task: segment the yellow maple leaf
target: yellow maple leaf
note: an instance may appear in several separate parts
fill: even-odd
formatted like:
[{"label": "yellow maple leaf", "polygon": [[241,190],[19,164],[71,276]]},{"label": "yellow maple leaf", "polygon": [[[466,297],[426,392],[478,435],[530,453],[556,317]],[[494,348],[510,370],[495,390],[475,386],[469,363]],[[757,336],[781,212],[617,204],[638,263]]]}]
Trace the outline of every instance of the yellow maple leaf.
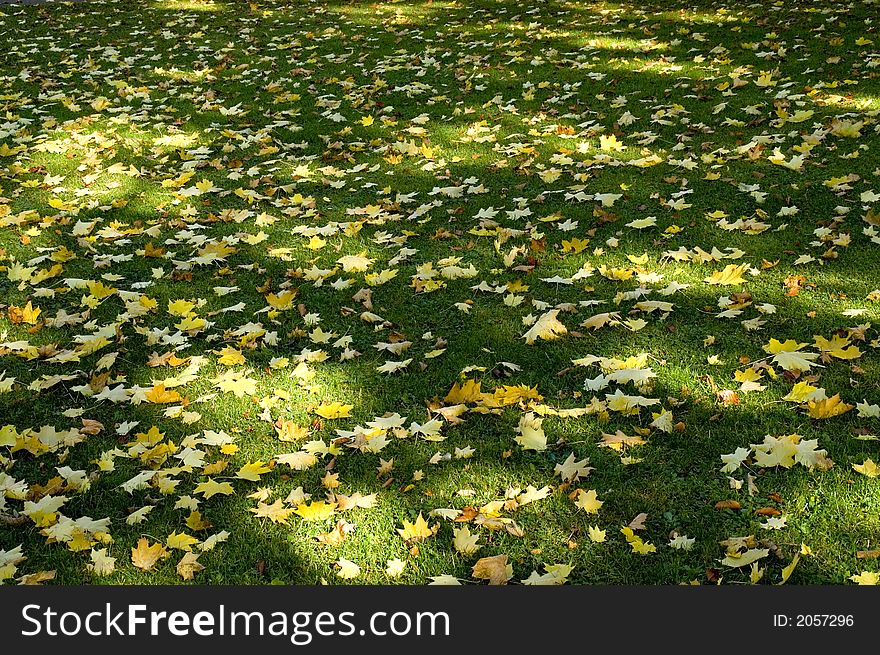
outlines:
[{"label": "yellow maple leaf", "polygon": [[656,226],[657,224],[657,219],[653,216],[633,220],[627,223],[626,226],[636,229],[643,229]]},{"label": "yellow maple leaf", "polygon": [[647,443],[644,439],[636,435],[626,435],[621,430],[617,430],[614,434],[606,433],[602,433],[602,441],[598,444],[603,447],[607,447],[620,452],[627,446],[635,446]]},{"label": "yellow maple leaf", "polygon": [[330,490],[338,488],[340,486],[339,477],[339,473],[334,473],[327,471],[321,480],[322,484],[326,489]]},{"label": "yellow maple leaf", "polygon": [[[25,146],[19,146],[12,148],[5,143],[1,143],[0,146],[0,157],[8,157],[13,156],[17,154],[26,150],[28,148]],[[52,203],[53,199],[48,202]]]},{"label": "yellow maple leaf", "polygon": [[20,585],[38,585],[48,581],[54,580],[56,576],[56,570],[44,571],[46,570],[24,575],[18,578]]},{"label": "yellow maple leaf", "polygon": [[176,328],[184,332],[198,331],[207,325],[207,321],[193,313],[183,318],[179,323],[175,324]]},{"label": "yellow maple leaf", "polygon": [[408,542],[416,542],[424,540],[436,534],[439,529],[439,524],[435,524],[433,528],[430,527],[420,512],[415,522],[411,523],[405,520],[403,522],[403,527],[396,530],[404,540]]},{"label": "yellow maple leaf", "polygon": [[589,514],[598,514],[599,510],[604,503],[604,501],[598,500],[597,493],[595,490],[584,491],[583,489],[578,489],[577,494],[576,506],[582,509]]},{"label": "yellow maple leaf", "polygon": [[738,382],[755,382],[761,379],[763,375],[761,371],[757,371],[753,368],[749,368],[747,369],[734,371],[734,379]]},{"label": "yellow maple leaf", "polygon": [[195,307],[195,303],[181,299],[168,302],[168,313],[181,317],[187,316]]},{"label": "yellow maple leaf", "polygon": [[116,558],[108,556],[106,548],[92,550],[90,554],[91,561],[87,566],[95,575],[102,576],[110,575],[115,569]]},{"label": "yellow maple leaf", "polygon": [[625,149],[624,144],[619,141],[616,136],[612,134],[613,135],[600,135],[600,149],[607,151],[621,151]]},{"label": "yellow maple leaf", "polygon": [[6,425],[1,427],[0,428],[0,447],[14,446],[22,435],[19,434],[14,425]]},{"label": "yellow maple leaf", "polygon": [[38,307],[33,307],[29,300],[28,303],[23,307],[10,306],[7,311],[11,323],[16,324],[24,323],[30,325],[36,325],[38,317],[42,310]]},{"label": "yellow maple leaf", "polygon": [[363,272],[369,269],[375,260],[366,257],[364,252],[355,255],[348,255],[341,257],[336,262],[341,265],[344,271],[349,273],[356,272]]},{"label": "yellow maple leaf", "polygon": [[89,281],[87,284],[90,294],[99,300],[110,296],[116,293],[117,289],[111,286],[105,285],[99,281]]},{"label": "yellow maple leaf", "polygon": [[837,358],[846,360],[859,358],[862,354],[858,347],[851,344],[848,338],[842,337],[836,335],[830,340],[818,335],[814,335],[814,339],[816,347],[823,352],[827,352],[832,356]]},{"label": "yellow maple leaf", "polygon": [[757,584],[764,576],[766,569],[759,566],[758,562],[752,562],[750,570],[750,580],[751,584]]},{"label": "yellow maple leaf", "polygon": [[854,574],[850,576],[850,580],[862,586],[875,586],[880,584],[880,573],[871,571],[865,571],[859,574]]},{"label": "yellow maple leaf", "polygon": [[213,526],[209,521],[204,520],[199,510],[192,510],[185,521],[187,527],[194,531],[203,531]]},{"label": "yellow maple leaf", "polygon": [[617,312],[606,312],[593,315],[581,323],[581,327],[589,329],[597,330],[607,325],[617,323],[620,319],[620,314]]},{"label": "yellow maple leaf", "polygon": [[[216,475],[221,473],[225,471],[228,466],[228,461],[224,460],[220,460],[207,465],[203,469],[203,473],[208,476]],[[223,449],[221,446],[221,453]]]},{"label": "yellow maple leaf", "polygon": [[396,558],[387,560],[387,564],[385,572],[389,577],[394,578],[400,577],[404,571],[406,564],[406,562]]},{"label": "yellow maple leaf", "polygon": [[315,454],[303,451],[299,451],[292,453],[286,453],[279,455],[276,459],[277,463],[289,465],[293,470],[302,471],[312,467],[319,462]]},{"label": "yellow maple leaf", "polygon": [[260,475],[267,473],[271,470],[264,462],[257,460],[257,461],[245,464],[240,468],[235,477],[241,479],[255,482],[260,480]]},{"label": "yellow maple leaf", "polygon": [[751,444],[755,455],[755,463],[759,466],[768,468],[778,466],[789,468],[795,465],[795,457],[798,452],[798,444],[801,439],[800,435],[793,434],[776,437],[765,435],[763,444]]},{"label": "yellow maple leaf", "polygon": [[595,543],[602,543],[606,541],[607,533],[606,531],[601,529],[597,526],[588,526],[588,535],[591,541]]},{"label": "yellow maple leaf", "polygon": [[149,402],[159,404],[164,404],[178,402],[182,400],[182,396],[176,391],[166,389],[164,383],[159,383],[144,395],[145,399]]},{"label": "yellow maple leaf", "polygon": [[42,269],[34,273],[30,281],[32,285],[36,285],[43,281],[53,278],[61,274],[64,270],[62,264],[56,264],[48,269]]},{"label": "yellow maple leaf", "polygon": [[319,407],[315,409],[315,413],[325,419],[349,418],[354,405],[347,405],[335,401],[330,403],[322,403]]},{"label": "yellow maple leaf", "polygon": [[48,202],[50,207],[64,211],[69,211],[75,209],[76,205],[64,201],[59,198],[51,198]]},{"label": "yellow maple leaf", "polygon": [[833,396],[820,400],[809,401],[807,407],[807,413],[811,418],[820,419],[825,419],[838,416],[853,409],[854,405],[848,404],[842,401],[838,393]]},{"label": "yellow maple leaf", "polygon": [[287,289],[278,294],[270,293],[265,297],[270,306],[276,310],[283,311],[291,308],[297,293],[297,289]]},{"label": "yellow maple leaf", "polygon": [[525,450],[544,451],[547,447],[547,438],[543,430],[542,425],[543,419],[535,416],[533,412],[528,412],[522,416],[516,429],[519,434],[515,439],[516,443],[520,444]]},{"label": "yellow maple leaf", "polygon": [[785,584],[791,576],[795,569],[799,561],[800,557],[800,553],[796,553],[791,563],[787,566],[783,568],[782,573],[782,577],[780,585]]},{"label": "yellow maple leaf", "polygon": [[343,579],[352,579],[357,577],[360,575],[361,571],[360,567],[355,563],[345,558],[339,558],[336,563],[339,568],[337,575]]},{"label": "yellow maple leaf", "polygon": [[810,370],[815,360],[819,357],[818,353],[802,352],[798,352],[782,350],[773,357],[773,362],[777,364],[785,370],[805,371]]},{"label": "yellow maple leaf", "polygon": [[634,552],[641,555],[647,555],[656,552],[656,546],[648,542],[644,542],[642,539],[638,537],[628,542]]},{"label": "yellow maple leaf", "polygon": [[37,527],[48,527],[54,524],[58,519],[58,515],[57,511],[69,499],[65,496],[55,496],[50,494],[44,496],[38,501],[25,501],[23,513],[31,519]]},{"label": "yellow maple leaf", "polygon": [[277,499],[274,503],[270,504],[259,502],[256,508],[251,508],[249,511],[253,513],[259,518],[267,518],[274,523],[287,524],[289,517],[294,512],[294,508],[284,508],[282,499]]},{"label": "yellow maple leaf", "polygon": [[811,385],[808,382],[802,381],[795,384],[787,395],[782,398],[784,400],[799,403],[807,402],[814,393],[818,391],[818,388]]},{"label": "yellow maple leaf", "polygon": [[344,542],[349,532],[355,527],[344,519],[339,519],[336,524],[333,530],[316,536],[318,542],[328,546],[337,547],[341,546]]},{"label": "yellow maple leaf", "polygon": [[191,551],[193,545],[199,543],[199,540],[185,533],[178,533],[174,531],[166,538],[166,544],[169,548],[187,551]]},{"label": "yellow maple leaf", "polygon": [[218,363],[229,366],[244,364],[247,360],[241,352],[233,347],[228,346],[218,351],[212,351],[219,356]]},{"label": "yellow maple leaf", "polygon": [[852,464],[852,468],[856,471],[870,478],[875,478],[880,476],[880,467],[872,459],[868,458],[864,462],[863,464]]},{"label": "yellow maple leaf", "polygon": [[747,264],[738,265],[730,264],[725,267],[722,271],[717,271],[703,281],[710,285],[738,285],[747,282],[742,276],[748,268]]},{"label": "yellow maple leaf", "polygon": [[777,82],[772,79],[772,72],[766,71],[762,71],[758,76],[755,82],[756,86],[763,87],[775,86]]},{"label": "yellow maple leaf", "polygon": [[137,443],[156,444],[160,442],[164,437],[165,433],[160,431],[157,426],[152,426],[145,432],[139,432],[135,434],[135,439]]},{"label": "yellow maple leaf", "polygon": [[206,482],[202,482],[196,486],[194,493],[199,493],[204,495],[205,499],[208,499],[217,494],[230,495],[234,493],[232,485],[228,482],[219,483],[210,478]]},{"label": "yellow maple leaf", "polygon": [[444,399],[444,402],[451,404],[464,404],[477,402],[482,398],[481,389],[481,383],[471,379],[466,379],[463,384],[455,382],[452,388]]},{"label": "yellow maple leaf", "polygon": [[769,354],[778,354],[781,352],[797,352],[809,344],[798,342],[792,339],[789,339],[784,342],[781,342],[774,338],[771,338],[768,343],[761,347],[762,349]]},{"label": "yellow maple leaf", "polygon": [[589,244],[589,239],[582,239],[574,237],[570,240],[563,240],[561,245],[562,245],[561,251],[564,253],[580,254]]},{"label": "yellow maple leaf", "polygon": [[300,516],[307,521],[319,521],[327,519],[334,514],[337,506],[335,502],[328,502],[321,500],[315,501],[308,504],[303,503],[297,506],[294,513]]},{"label": "yellow maple leaf", "polygon": [[477,543],[479,539],[479,534],[472,535],[467,525],[459,529],[453,529],[454,535],[454,539],[453,544],[457,552],[464,555],[471,555],[478,551],[482,546]]},{"label": "yellow maple leaf", "polygon": [[318,250],[324,247],[327,243],[327,241],[316,235],[313,235],[307,243],[306,248],[313,250]]},{"label": "yellow maple leaf", "polygon": [[150,546],[148,540],[142,537],[138,541],[137,546],[131,549],[132,564],[136,567],[145,571],[151,571],[159,559],[167,557],[169,553],[165,547],[160,543],[156,543]]},{"label": "yellow maple leaf", "polygon": [[737,552],[730,552],[722,561],[722,565],[738,568],[751,565],[752,563],[769,555],[769,549],[757,549],[753,548],[741,553]]},{"label": "yellow maple leaf", "polygon": [[308,426],[302,426],[293,421],[279,418],[274,424],[278,439],[283,442],[293,442],[301,440],[309,435],[309,430]]},{"label": "yellow maple leaf", "polygon": [[540,401],[542,397],[538,392],[536,387],[528,387],[528,385],[523,384],[514,386],[503,386],[499,387],[494,390],[492,400],[497,404],[503,406],[515,404],[519,402],[532,399]]},{"label": "yellow maple leaf", "polygon": [[237,397],[242,397],[246,395],[254,395],[256,392],[256,381],[247,376],[247,371],[228,370],[212,380],[221,391],[233,393]]},{"label": "yellow maple leaf", "polygon": [[218,260],[222,260],[232,254],[236,253],[237,249],[225,242],[212,242],[201,248],[198,252],[199,257],[203,258],[210,261]]},{"label": "yellow maple leaf", "polygon": [[176,571],[183,580],[192,580],[195,573],[200,571],[206,568],[198,560],[199,554],[191,552],[186,552],[176,566]]},{"label": "yellow maple leaf", "polygon": [[528,345],[534,344],[537,339],[550,340],[554,340],[567,333],[567,327],[556,319],[559,309],[554,309],[547,312],[537,319],[533,326],[522,336]]},{"label": "yellow maple leaf", "polygon": [[364,276],[365,282],[371,286],[380,286],[388,282],[397,276],[399,269],[384,269],[376,273],[369,273]]}]

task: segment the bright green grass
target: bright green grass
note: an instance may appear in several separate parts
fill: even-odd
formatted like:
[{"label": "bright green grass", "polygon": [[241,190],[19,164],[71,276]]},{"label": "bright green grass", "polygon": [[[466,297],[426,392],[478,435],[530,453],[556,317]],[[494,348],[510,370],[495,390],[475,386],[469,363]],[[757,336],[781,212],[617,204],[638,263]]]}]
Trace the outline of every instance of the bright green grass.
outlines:
[{"label": "bright green grass", "polygon": [[[118,288],[153,279],[144,291],[160,306],[142,325],[175,330],[165,307],[176,298],[205,298],[201,316],[244,301],[244,312],[212,315],[213,328],[191,339],[179,356],[206,355],[199,379],[180,389],[190,400],[215,391],[210,379],[226,369],[211,351],[236,342],[226,331],[255,320],[278,332],[279,345],[244,351],[261,399],[279,388],[292,395],[271,413],[308,425],[322,400],[354,404],[351,418],[326,422],[310,438],[324,439],[390,411],[424,423],[427,401],[442,399],[467,366],[486,392],[502,383],[536,385],[548,405],[565,409],[589,402],[582,383],[599,370],[572,367],[571,360],[589,354],[622,358],[647,352],[658,377],[651,393],[685,425],[683,432],[653,433],[629,465],[599,443],[601,433],[647,426],[651,415],[545,419],[549,450],[526,453],[513,442],[521,410],[512,406],[497,415],[468,414],[463,424],[443,427],[444,443],[394,439],[380,455],[346,452],[335,461],[343,493],[378,493],[377,507],[344,513],[356,530],[336,549],[316,542],[336,521],[275,525],[254,517],[249,493],[266,486],[279,499],[299,485],[319,499],[325,462],[298,474],[280,466],[257,483],[235,482],[236,494],[202,502],[202,515],[230,539],[202,556],[199,583],[339,583],[332,564],[342,556],[362,567],[357,583],[423,583],[442,573],[468,579],[477,557],[507,553],[518,581],[548,563],[572,564],[571,582],[672,584],[708,580],[707,569],[720,569],[725,582],[747,583],[749,573],[721,566],[724,539],[754,534],[772,548],[763,582],[776,582],[803,542],[811,549],[790,578],[795,583],[839,583],[878,564],[855,553],[879,547],[880,505],[877,483],[850,468],[879,455],[876,441],[854,439],[855,430],[876,434],[879,419],[847,415],[818,422],[782,399],[794,383],[781,377],[729,407],[719,403],[711,385],[734,390],[741,357],[759,360],[770,337],[802,341],[880,320],[880,308],[865,297],[880,286],[879,246],[868,239],[860,193],[879,187],[877,45],[875,3],[688,3],[488,2],[188,2],[166,0],[0,8],[0,144],[28,146],[27,153],[0,158],[0,196],[14,215],[30,210],[56,219],[0,228],[0,266],[29,260],[63,244],[77,254],[60,277],[34,286],[0,279],[0,303],[21,307],[30,299],[47,316],[80,310],[80,290],[64,290],[62,279],[119,274]],[[127,324],[123,339],[75,364],[57,365],[0,354],[0,370],[19,382],[0,398],[0,427],[79,426],[60,412],[79,406],[106,431],[71,449],[64,464],[91,472],[100,453],[118,445],[113,427],[127,420],[160,427],[173,442],[206,428],[233,433],[239,448],[225,474],[296,448],[279,442],[254,400],[225,394],[190,407],[203,415],[193,426],[163,416],[161,406],[95,403],[70,388],[87,381],[101,355],[118,350],[112,373],[144,387],[175,372],[146,366],[149,355],[169,347],[149,344]],[[163,543],[187,515],[153,489],[127,494],[117,488],[142,468],[122,458],[84,494],[71,493],[64,515],[111,519],[116,573],[100,578],[87,570],[88,554],[46,542],[32,522],[1,529],[0,551],[24,545],[18,575],[55,569],[60,583],[176,583],[176,553],[147,574],[131,566],[129,551],[141,535]],[[269,360],[318,346],[294,332],[304,325],[296,309],[267,320],[260,285],[278,291],[290,268],[329,267],[342,255],[365,253],[380,271],[398,251],[374,240],[384,230],[418,251],[391,282],[373,289],[373,311],[394,325],[380,332],[356,318],[364,308],[350,297],[364,285],[362,273],[346,291],[291,278],[307,311],[322,315],[322,328],[353,336],[359,358],[314,364],[316,390],[303,389],[287,370],[269,372]],[[532,299],[552,305],[599,299],[603,304],[559,315],[571,332],[594,312],[629,311],[634,302],[613,300],[639,283],[595,276],[572,286],[543,283],[540,278],[569,277],[584,264],[625,267],[646,252],[648,269],[689,287],[668,298],[676,310],[636,332],[612,326],[527,347],[521,337]],[[482,549],[474,556],[457,555],[449,522],[413,556],[395,530],[434,508],[480,506],[528,484],[555,487],[550,497],[511,512],[524,536],[480,530]],[[771,435],[795,433],[818,442],[836,464],[830,471],[752,468],[758,492],[732,491],[719,457]],[[92,257],[164,245],[181,261],[194,256],[194,247],[166,242],[186,228],[179,211],[189,203],[209,239],[265,231],[261,244],[240,243],[226,263],[193,268],[192,281],[173,280],[171,261],[138,257],[96,270]],[[334,235],[321,250],[310,251],[293,227],[353,220],[346,209],[393,202],[397,194],[415,194],[402,215],[437,198],[444,203],[418,219],[366,226],[355,236]],[[880,403],[877,331],[871,326],[855,362],[835,360],[818,370],[819,385],[851,402]],[[534,271],[507,271],[490,238],[472,236],[478,210],[492,206],[501,225],[522,230],[529,219],[546,238],[544,250],[528,250],[514,265],[533,259]],[[247,202],[230,191],[288,186],[300,164],[348,171],[344,178],[316,173],[273,197],[312,196],[319,217],[287,217],[269,201]],[[655,154],[665,163],[647,168],[605,166],[578,182],[570,173],[588,171],[550,160],[564,148],[576,162],[597,156],[599,136],[616,132],[624,143],[623,162]],[[861,138],[828,137],[815,147],[800,174],[768,162],[774,146],[791,158],[804,136],[840,117],[865,121]],[[595,490],[605,503],[597,517],[577,511],[552,469],[572,451],[596,469],[575,486]],[[408,285],[419,265],[453,255],[480,272],[427,295]],[[212,149],[187,186],[206,178],[223,191],[176,202],[162,181],[179,176],[190,148]],[[777,307],[760,330],[746,331],[739,320],[759,317],[753,306],[736,319],[718,319],[718,298],[738,290]],[[134,235],[128,243],[82,242],[70,233],[74,222],[159,228],[159,236]],[[2,340],[69,347],[83,325],[28,331],[2,315]],[[393,331],[414,342],[408,370],[387,377],[375,371],[385,360],[372,346]],[[34,486],[56,476],[57,454],[35,457],[20,450],[5,472]],[[743,260],[701,264],[669,261],[661,253],[683,247],[743,249]],[[702,280],[729,263],[762,263],[780,261],[738,287],[707,286]],[[756,236],[722,230],[704,216],[720,209],[733,221],[763,209],[772,228]],[[810,243],[840,205],[849,209],[834,231],[852,236],[834,259]],[[607,224],[594,215],[595,202],[566,201],[563,191],[578,183],[592,193],[622,193]],[[640,512],[649,514],[644,538],[658,547],[654,555],[634,555],[618,531]],[[508,308],[497,295],[470,291],[480,281],[529,285],[523,304]],[[421,155],[387,162],[390,145],[404,139],[434,149],[435,171]],[[457,198],[429,195],[435,187],[458,186],[471,177],[489,191]],[[759,135],[780,135],[755,161],[732,152]],[[779,506],[789,522],[781,531],[763,529],[755,509]],[[104,326],[125,309],[117,296],[95,308],[89,320]],[[807,122],[775,127],[777,96],[781,108],[814,112]],[[41,375],[80,375],[40,393],[26,387]],[[475,457],[430,465],[429,457],[469,445]],[[483,120],[495,142],[463,142],[469,127]],[[579,223],[568,233],[537,220],[556,212]],[[386,489],[375,473],[380,458],[394,458],[393,481]],[[562,254],[560,242],[574,236],[591,240],[582,254]],[[793,273],[814,285],[789,298],[782,283]],[[157,505],[143,524],[126,526],[127,513],[152,502]],[[253,211],[245,223],[208,220],[227,209]],[[674,211],[660,204],[685,187],[690,208]],[[824,181],[855,173],[851,191],[831,192]],[[697,539],[689,552],[667,546],[672,531]],[[392,581],[383,571],[392,557],[408,561],[403,576]],[[192,137],[186,146],[154,144],[173,130]],[[104,170],[117,161],[144,170],[139,178]],[[422,360],[438,336],[449,343],[443,356]],[[677,106],[687,112],[658,124],[651,114]],[[76,215],[49,207],[53,197],[81,206]],[[502,361],[522,369],[503,380],[491,374]],[[607,530],[608,542],[594,544],[586,534],[593,524]],[[624,224],[654,215],[658,227],[638,231]],[[179,493],[190,493],[202,476],[182,475]],[[757,185],[768,195],[760,204],[738,185]],[[405,132],[422,113],[429,116],[422,135]],[[753,84],[762,71],[773,71],[774,89]],[[742,511],[715,510],[717,500],[741,501]],[[253,219],[263,211],[281,220],[259,229]],[[566,172],[547,184],[538,173],[554,166]],[[737,76],[749,82],[729,96],[722,89]],[[42,182],[47,174],[64,178],[58,193]],[[50,140],[64,141],[58,153],[33,148]],[[510,220],[520,198],[533,215]],[[213,286],[239,286],[240,292],[217,298]],[[34,296],[35,287],[63,288],[52,298]],[[527,235],[506,241],[501,250],[531,243]],[[665,162],[691,156],[693,171]],[[270,248],[291,248],[286,261],[269,255]],[[218,109],[240,105],[245,114],[225,116]],[[776,216],[783,206],[800,207],[795,217]],[[89,104],[101,96],[112,104],[99,112]],[[628,126],[617,123],[626,110],[639,120]],[[240,179],[227,177],[234,161],[240,162]],[[469,314],[453,304],[473,299]],[[802,253],[817,261],[795,267]],[[723,149],[715,163],[700,157]],[[340,106],[315,106],[321,96]],[[123,81],[135,96],[119,96]]]}]

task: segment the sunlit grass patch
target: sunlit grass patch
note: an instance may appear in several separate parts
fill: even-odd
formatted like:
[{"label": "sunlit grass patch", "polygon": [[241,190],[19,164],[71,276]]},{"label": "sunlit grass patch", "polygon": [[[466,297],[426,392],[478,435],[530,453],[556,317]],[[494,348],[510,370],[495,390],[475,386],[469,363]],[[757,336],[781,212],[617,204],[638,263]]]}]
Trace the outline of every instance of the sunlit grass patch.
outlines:
[{"label": "sunlit grass patch", "polygon": [[211,0],[154,0],[151,4],[153,8],[160,10],[164,10],[206,12],[221,12],[226,11],[226,3],[214,2]]}]

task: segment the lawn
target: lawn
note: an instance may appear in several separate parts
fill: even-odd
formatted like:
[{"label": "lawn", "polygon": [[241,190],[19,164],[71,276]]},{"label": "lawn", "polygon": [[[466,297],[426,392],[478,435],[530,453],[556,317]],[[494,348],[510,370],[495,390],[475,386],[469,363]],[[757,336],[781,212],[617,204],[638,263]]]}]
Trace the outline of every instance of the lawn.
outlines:
[{"label": "lawn", "polygon": [[880,221],[880,5],[876,2],[559,2],[117,0],[0,8],[0,446],[0,579],[9,584],[457,584],[877,584],[880,573]]}]

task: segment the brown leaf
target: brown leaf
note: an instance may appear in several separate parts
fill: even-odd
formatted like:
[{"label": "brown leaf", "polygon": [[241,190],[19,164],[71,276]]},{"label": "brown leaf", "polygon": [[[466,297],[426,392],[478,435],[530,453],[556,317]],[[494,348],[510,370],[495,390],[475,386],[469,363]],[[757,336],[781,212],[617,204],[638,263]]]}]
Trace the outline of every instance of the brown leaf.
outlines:
[{"label": "brown leaf", "polygon": [[90,389],[99,394],[106,386],[110,376],[110,371],[99,374],[93,374],[89,382]]},{"label": "brown leaf", "polygon": [[473,578],[482,579],[488,580],[490,585],[505,585],[512,575],[508,568],[508,556],[504,554],[479,559],[473,567]]},{"label": "brown leaf", "polygon": [[158,367],[166,365],[169,359],[173,353],[170,351],[166,352],[161,355],[155,352],[151,353],[147,361],[147,367]]},{"label": "brown leaf", "polygon": [[54,580],[56,576],[56,570],[50,570],[48,571],[39,571],[35,573],[24,575],[18,579],[20,585],[39,585],[44,582]]},{"label": "brown leaf", "polygon": [[741,509],[741,505],[738,501],[734,500],[724,500],[722,501],[718,501],[715,505],[715,509],[721,510],[726,509],[739,510]]},{"label": "brown leaf", "polygon": [[645,522],[648,517],[647,513],[641,512],[629,523],[629,527],[633,530],[644,530],[646,526],[645,527]]},{"label": "brown leaf", "polygon": [[206,465],[203,469],[203,474],[207,476],[216,475],[223,472],[227,467],[229,463],[227,460],[219,460]]},{"label": "brown leaf", "polygon": [[372,299],[372,290],[367,288],[363,288],[351,297],[355,302],[359,302],[368,310],[373,310]]},{"label": "brown leaf", "polygon": [[47,481],[45,485],[34,484],[29,487],[26,500],[36,501],[45,496],[56,494],[66,487],[66,482],[62,476],[55,476]]},{"label": "brown leaf", "polygon": [[463,508],[462,513],[457,516],[454,520],[454,522],[470,522],[477,516],[479,512],[476,508],[471,506],[466,506],[468,507]]},{"label": "brown leaf", "polygon": [[354,530],[354,525],[348,522],[344,519],[339,519],[336,524],[335,529],[329,532],[317,535],[317,541],[328,546],[338,547],[343,543],[347,535]]},{"label": "brown leaf", "polygon": [[150,258],[160,258],[164,256],[166,251],[165,248],[155,246],[152,242],[148,242],[145,247],[144,256]]},{"label": "brown leaf", "polygon": [[82,426],[79,430],[80,433],[92,436],[99,434],[104,429],[104,425],[99,421],[91,419],[82,419]]}]

